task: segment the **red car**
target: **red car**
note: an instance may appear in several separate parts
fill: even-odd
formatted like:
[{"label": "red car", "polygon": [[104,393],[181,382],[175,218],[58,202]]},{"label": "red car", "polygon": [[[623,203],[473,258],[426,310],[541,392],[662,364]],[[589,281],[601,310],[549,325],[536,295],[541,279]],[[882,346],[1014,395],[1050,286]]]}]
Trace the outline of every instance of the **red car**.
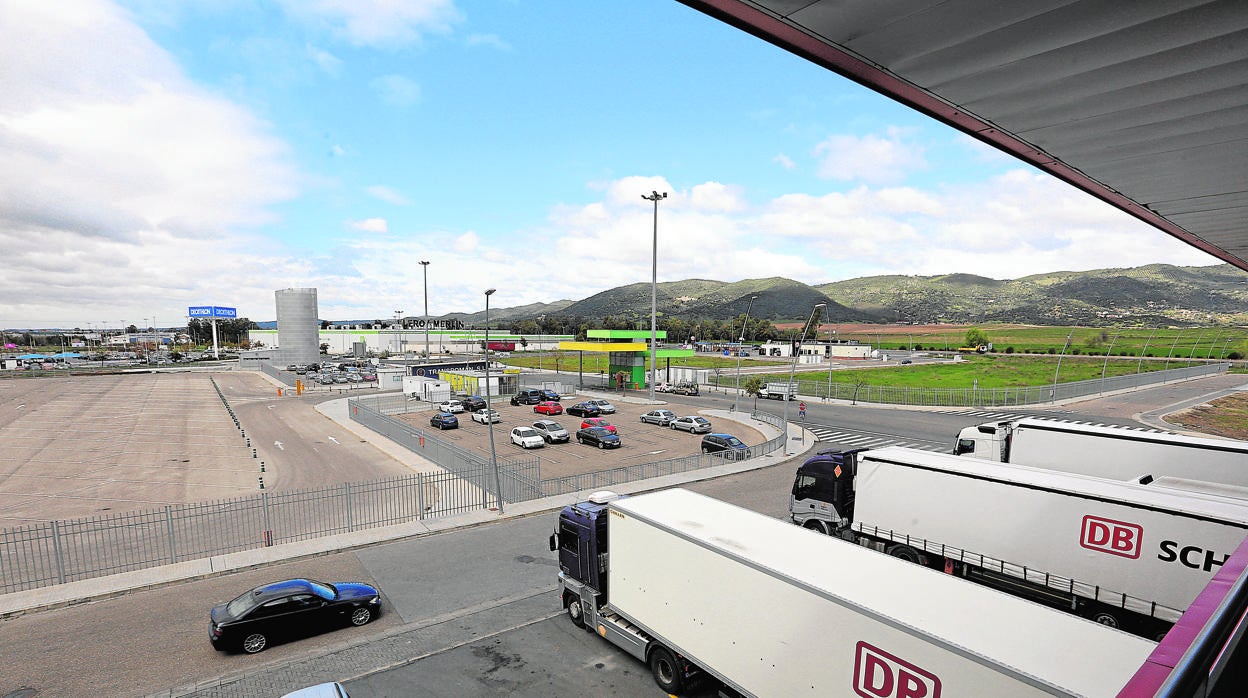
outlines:
[{"label": "red car", "polygon": [[594,427],[599,427],[607,429],[611,434],[617,434],[617,428],[606,420],[602,418],[594,417],[583,419],[580,428],[583,429]]},{"label": "red car", "polygon": [[560,403],[552,401],[543,401],[534,406],[534,412],[551,416],[563,414],[563,409]]}]

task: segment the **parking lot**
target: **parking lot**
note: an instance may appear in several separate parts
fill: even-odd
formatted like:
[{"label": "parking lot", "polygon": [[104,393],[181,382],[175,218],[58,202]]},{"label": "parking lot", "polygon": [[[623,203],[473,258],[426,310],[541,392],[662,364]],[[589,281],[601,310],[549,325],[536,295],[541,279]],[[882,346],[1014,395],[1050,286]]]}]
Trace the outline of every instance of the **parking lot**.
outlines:
[{"label": "parking lot", "polygon": [[[583,418],[565,414],[554,416],[536,413],[531,405],[512,406],[506,398],[491,401],[493,409],[499,411],[501,421],[493,425],[495,448],[499,457],[536,456],[541,458],[541,474],[543,478],[555,478],[699,454],[702,435],[640,422],[641,415],[654,409],[670,409],[679,416],[698,414],[697,410],[680,404],[650,404],[621,400],[610,394],[595,393],[562,396],[561,403],[563,409],[589,398],[609,399],[618,412],[602,417],[616,427],[622,444],[619,448],[603,449],[577,443],[575,434]],[[437,412],[437,406],[421,403],[425,409],[394,416],[437,438],[488,457],[490,449],[487,425],[472,420],[470,413],[457,414],[459,427],[440,431],[429,424],[430,417]],[[514,427],[531,425],[537,419],[552,419],[569,431],[570,439],[568,443],[549,444],[541,448],[525,450],[511,442],[510,433]],[[733,434],[752,447],[767,440],[761,432],[743,423],[716,418],[711,420],[712,431]]]}]

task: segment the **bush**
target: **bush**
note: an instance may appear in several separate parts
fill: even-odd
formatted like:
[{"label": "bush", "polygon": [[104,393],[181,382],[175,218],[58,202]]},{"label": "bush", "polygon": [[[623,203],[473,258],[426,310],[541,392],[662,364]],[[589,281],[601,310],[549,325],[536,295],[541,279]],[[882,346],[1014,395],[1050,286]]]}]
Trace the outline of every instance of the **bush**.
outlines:
[{"label": "bush", "polygon": [[1049,347],[1047,351],[1048,354],[1052,355],[1057,353],[1056,349],[1052,347]]},{"label": "bush", "polygon": [[1240,360],[1243,358],[1242,354],[1238,351],[1232,351],[1227,354],[1225,358],[1229,360]]},{"label": "bush", "polygon": [[1013,346],[1008,346],[1005,350],[1006,355],[1007,354],[1012,354],[1016,351],[1015,350]]}]

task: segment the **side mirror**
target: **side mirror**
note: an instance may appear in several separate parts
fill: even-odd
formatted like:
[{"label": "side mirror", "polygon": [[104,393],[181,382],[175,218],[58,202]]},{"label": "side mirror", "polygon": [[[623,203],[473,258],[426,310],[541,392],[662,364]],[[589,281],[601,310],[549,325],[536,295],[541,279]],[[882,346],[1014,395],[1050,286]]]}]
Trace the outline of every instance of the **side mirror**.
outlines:
[{"label": "side mirror", "polygon": [[549,538],[549,548],[552,552],[558,550],[558,534],[553,532]]}]

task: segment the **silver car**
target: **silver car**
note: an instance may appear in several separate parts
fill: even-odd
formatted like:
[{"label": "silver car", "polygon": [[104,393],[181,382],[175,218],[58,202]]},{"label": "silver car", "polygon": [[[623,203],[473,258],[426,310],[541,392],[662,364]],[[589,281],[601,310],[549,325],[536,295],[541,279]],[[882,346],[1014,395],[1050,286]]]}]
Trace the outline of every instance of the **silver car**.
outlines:
[{"label": "silver car", "polygon": [[709,433],[712,428],[712,424],[706,418],[699,416],[682,416],[671,422],[671,428],[674,430],[684,430],[694,434],[701,433]]},{"label": "silver car", "polygon": [[654,424],[661,426],[668,426],[677,419],[677,415],[672,411],[664,409],[657,409],[640,415],[640,422]]},{"label": "silver car", "polygon": [[585,402],[596,405],[599,409],[601,414],[605,415],[610,414],[614,414],[618,411],[615,406],[607,400],[603,399],[592,399]]},{"label": "silver car", "polygon": [[533,423],[533,429],[542,436],[546,443],[554,443],[567,442],[571,439],[569,432],[557,422],[550,420],[538,420]]}]

